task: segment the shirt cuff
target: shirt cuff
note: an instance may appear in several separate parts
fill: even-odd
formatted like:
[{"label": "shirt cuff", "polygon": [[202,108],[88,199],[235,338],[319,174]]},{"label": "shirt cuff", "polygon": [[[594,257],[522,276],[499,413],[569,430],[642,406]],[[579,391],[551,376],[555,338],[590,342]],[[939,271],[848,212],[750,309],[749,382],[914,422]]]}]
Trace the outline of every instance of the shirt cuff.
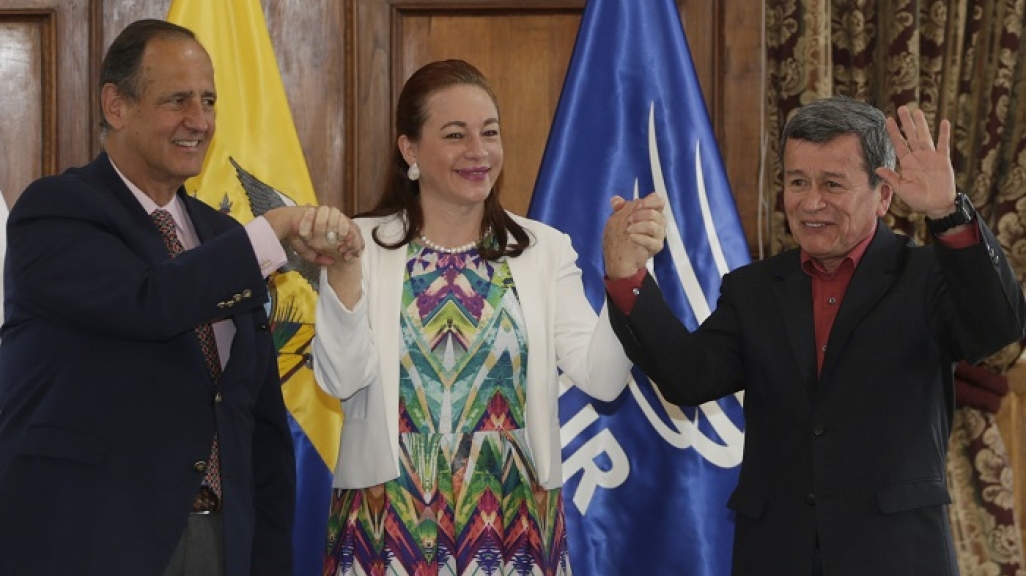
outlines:
[{"label": "shirt cuff", "polygon": [[978,221],[973,221],[971,225],[967,226],[962,230],[957,232],[934,236],[936,240],[948,248],[953,249],[962,249],[980,243],[980,233]]},{"label": "shirt cuff", "polygon": [[261,216],[252,220],[246,224],[245,228],[260,267],[261,273],[264,277],[268,277],[287,262],[287,256],[271,225],[265,218]]},{"label": "shirt cuff", "polygon": [[647,269],[643,267],[636,272],[633,276],[616,279],[612,279],[605,277],[604,281],[607,292],[613,304],[622,312],[626,315],[629,315],[638,296],[644,279],[647,273]]}]

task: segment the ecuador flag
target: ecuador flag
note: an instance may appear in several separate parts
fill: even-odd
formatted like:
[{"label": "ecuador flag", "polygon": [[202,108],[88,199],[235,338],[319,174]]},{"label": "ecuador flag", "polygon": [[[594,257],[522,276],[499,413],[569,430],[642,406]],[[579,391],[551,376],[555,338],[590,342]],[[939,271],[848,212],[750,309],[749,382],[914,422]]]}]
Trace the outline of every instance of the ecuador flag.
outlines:
[{"label": "ecuador flag", "polygon": [[[191,29],[212,57],[217,95],[217,128],[201,174],[185,183],[189,193],[244,222],[280,204],[316,204],[316,198],[295,128],[259,0],[172,0],[167,20]],[[297,460],[297,505],[294,534],[295,576],[320,575],[330,497],[332,473],[337,457],[342,418],[338,401],[322,393],[315,383],[308,359],[314,333],[317,269],[290,260],[290,272],[276,275],[270,284],[272,333],[278,350],[283,393],[290,415]]]}]

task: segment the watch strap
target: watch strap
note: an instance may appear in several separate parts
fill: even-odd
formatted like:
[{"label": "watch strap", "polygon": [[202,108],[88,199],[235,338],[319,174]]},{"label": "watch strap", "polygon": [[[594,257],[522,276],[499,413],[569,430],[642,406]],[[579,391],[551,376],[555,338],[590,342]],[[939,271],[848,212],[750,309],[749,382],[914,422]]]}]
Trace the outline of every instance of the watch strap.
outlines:
[{"label": "watch strap", "polygon": [[958,226],[971,223],[975,217],[975,210],[968,198],[964,193],[958,192],[955,198],[955,211],[939,219],[934,219],[926,218],[926,223],[929,230],[933,235],[938,235]]}]

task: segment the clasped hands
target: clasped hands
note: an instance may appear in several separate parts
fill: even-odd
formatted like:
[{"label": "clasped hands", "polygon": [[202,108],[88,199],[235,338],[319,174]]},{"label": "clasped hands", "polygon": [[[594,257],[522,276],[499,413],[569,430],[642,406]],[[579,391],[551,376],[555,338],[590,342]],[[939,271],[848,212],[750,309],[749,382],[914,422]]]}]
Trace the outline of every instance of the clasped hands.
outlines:
[{"label": "clasped hands", "polygon": [[288,244],[299,256],[312,263],[323,266],[330,266],[335,264],[356,262],[362,253],[364,246],[363,237],[357,224],[335,207],[327,206],[303,206],[301,207],[279,207],[268,211],[264,216],[274,229],[279,239]]},{"label": "clasped hands", "polygon": [[666,222],[663,212],[666,202],[664,198],[655,193],[651,193],[643,198],[629,201],[617,196],[611,198],[610,203],[613,211],[606,223],[603,235],[603,252],[605,264],[606,276],[612,279],[630,277],[646,265],[647,261],[663,248],[665,238]]}]

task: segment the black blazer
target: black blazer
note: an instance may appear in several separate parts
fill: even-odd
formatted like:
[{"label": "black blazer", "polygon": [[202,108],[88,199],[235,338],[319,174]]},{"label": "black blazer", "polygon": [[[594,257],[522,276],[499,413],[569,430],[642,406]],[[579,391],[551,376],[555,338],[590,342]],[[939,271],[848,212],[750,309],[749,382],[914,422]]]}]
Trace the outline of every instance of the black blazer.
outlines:
[{"label": "black blazer", "polygon": [[667,307],[654,281],[647,277],[629,318],[610,305],[612,323],[630,358],[652,378],[668,401],[691,406],[743,390],[747,433],[739,482],[728,504],[735,513],[733,575],[809,575],[817,536],[825,573],[831,576],[900,575],[944,576],[958,574],[944,505],[951,503],[945,484],[945,459],[953,412],[953,365],[962,358],[974,363],[1025,335],[1026,313],[1022,292],[994,236],[981,224],[982,243],[962,250],[916,246],[881,223],[853,276],[830,335],[821,375],[817,376],[810,277],[802,270],[797,249],[737,269],[724,277],[716,310],[694,333],[689,333]]},{"label": "black blazer", "polygon": [[[10,214],[8,257],[5,275],[6,322],[0,335],[0,574],[161,575],[185,526],[203,474],[193,466],[207,459],[216,425],[220,440],[228,575],[290,574],[294,479],[293,449],[278,377],[276,356],[264,308],[268,290],[245,231],[235,220],[180,192],[202,244],[170,261],[158,230],[114,170],[105,153],[88,165],[31,184]],[[196,324],[227,317],[234,321],[236,331],[217,399],[194,330]]]}]

